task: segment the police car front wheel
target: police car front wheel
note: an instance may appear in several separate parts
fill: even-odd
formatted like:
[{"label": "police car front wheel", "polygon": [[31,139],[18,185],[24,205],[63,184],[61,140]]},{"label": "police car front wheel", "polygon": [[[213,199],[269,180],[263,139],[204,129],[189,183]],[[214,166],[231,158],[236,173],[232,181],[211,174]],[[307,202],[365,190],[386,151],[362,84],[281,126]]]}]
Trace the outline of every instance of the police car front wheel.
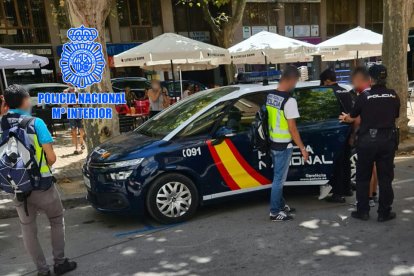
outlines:
[{"label": "police car front wheel", "polygon": [[183,175],[174,173],[175,174],[169,174],[162,176],[154,181],[149,190],[147,196],[147,207],[148,211],[153,218],[162,223],[175,223],[187,220],[195,213],[199,201],[197,189],[193,182],[187,177]]}]

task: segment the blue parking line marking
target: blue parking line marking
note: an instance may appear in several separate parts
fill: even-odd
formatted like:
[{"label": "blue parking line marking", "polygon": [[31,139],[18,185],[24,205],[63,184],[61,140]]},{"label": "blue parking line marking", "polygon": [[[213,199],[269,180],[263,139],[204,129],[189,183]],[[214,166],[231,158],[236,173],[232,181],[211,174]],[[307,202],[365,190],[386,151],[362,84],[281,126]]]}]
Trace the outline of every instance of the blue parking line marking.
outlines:
[{"label": "blue parking line marking", "polygon": [[140,234],[155,230],[159,231],[160,230],[164,230],[172,228],[182,224],[184,223],[175,223],[177,224],[173,224],[162,226],[154,226],[149,224],[144,226],[144,228],[142,228],[125,232],[119,232],[114,234],[114,238],[115,237],[119,238],[135,234]]}]

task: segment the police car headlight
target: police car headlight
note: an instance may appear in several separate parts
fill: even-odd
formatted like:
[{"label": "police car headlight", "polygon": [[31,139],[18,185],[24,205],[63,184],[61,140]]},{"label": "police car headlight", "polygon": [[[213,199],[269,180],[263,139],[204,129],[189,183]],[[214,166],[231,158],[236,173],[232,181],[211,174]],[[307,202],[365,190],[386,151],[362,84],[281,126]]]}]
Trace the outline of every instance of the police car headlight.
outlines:
[{"label": "police car headlight", "polygon": [[113,180],[117,180],[117,181],[121,180],[125,180],[131,175],[133,171],[131,170],[127,170],[129,171],[124,171],[113,173],[111,173],[109,174],[111,179]]},{"label": "police car headlight", "polygon": [[129,167],[133,166],[137,166],[143,162],[144,158],[136,158],[138,159],[134,159],[117,162],[111,163],[108,166],[108,168],[112,169],[117,168]]}]

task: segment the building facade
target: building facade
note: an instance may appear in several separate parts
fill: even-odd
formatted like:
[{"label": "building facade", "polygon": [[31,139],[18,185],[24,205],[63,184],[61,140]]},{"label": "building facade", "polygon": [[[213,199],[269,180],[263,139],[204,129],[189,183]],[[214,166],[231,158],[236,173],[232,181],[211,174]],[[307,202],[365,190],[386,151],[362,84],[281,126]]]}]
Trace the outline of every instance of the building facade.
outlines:
[{"label": "building facade", "polygon": [[[248,0],[242,21],[235,34],[234,43],[239,42],[262,30],[276,33],[315,44],[355,27],[360,26],[382,33],[383,0]],[[176,0],[114,0],[115,4],[106,22],[106,32],[109,60],[113,76],[129,75],[130,76],[142,74],[138,68],[113,68],[112,56],[140,44],[166,32],[174,32],[198,40],[215,44],[209,25],[204,20],[200,7],[178,4]],[[45,67],[43,77],[44,81],[59,81],[59,61],[62,45],[66,40],[66,31],[70,26],[62,0],[0,0],[0,46],[45,56],[50,59],[50,64]],[[7,70],[8,78],[13,79],[20,78],[11,70]],[[230,8],[224,8],[226,13],[231,14]],[[348,66],[349,62],[343,62],[342,66]],[[30,81],[30,74],[24,78]],[[223,12],[223,7],[215,13]]]}]

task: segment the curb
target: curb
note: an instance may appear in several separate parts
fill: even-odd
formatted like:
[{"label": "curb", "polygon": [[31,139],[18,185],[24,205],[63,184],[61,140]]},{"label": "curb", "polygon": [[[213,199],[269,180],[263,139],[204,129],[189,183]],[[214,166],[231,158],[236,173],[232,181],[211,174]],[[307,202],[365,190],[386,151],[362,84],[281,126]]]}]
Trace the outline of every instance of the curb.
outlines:
[{"label": "curb", "polygon": [[414,145],[412,145],[402,148],[400,148],[397,150],[397,154],[410,154],[414,152]]},{"label": "curb", "polygon": [[[62,198],[62,202],[64,209],[71,209],[80,206],[88,205],[89,204],[87,200],[85,195],[81,195],[81,196],[63,199]],[[17,217],[17,213],[14,207],[13,208],[13,204],[8,204],[10,205],[5,207],[7,208],[1,209],[0,210],[0,219],[5,219],[10,218]]]}]

